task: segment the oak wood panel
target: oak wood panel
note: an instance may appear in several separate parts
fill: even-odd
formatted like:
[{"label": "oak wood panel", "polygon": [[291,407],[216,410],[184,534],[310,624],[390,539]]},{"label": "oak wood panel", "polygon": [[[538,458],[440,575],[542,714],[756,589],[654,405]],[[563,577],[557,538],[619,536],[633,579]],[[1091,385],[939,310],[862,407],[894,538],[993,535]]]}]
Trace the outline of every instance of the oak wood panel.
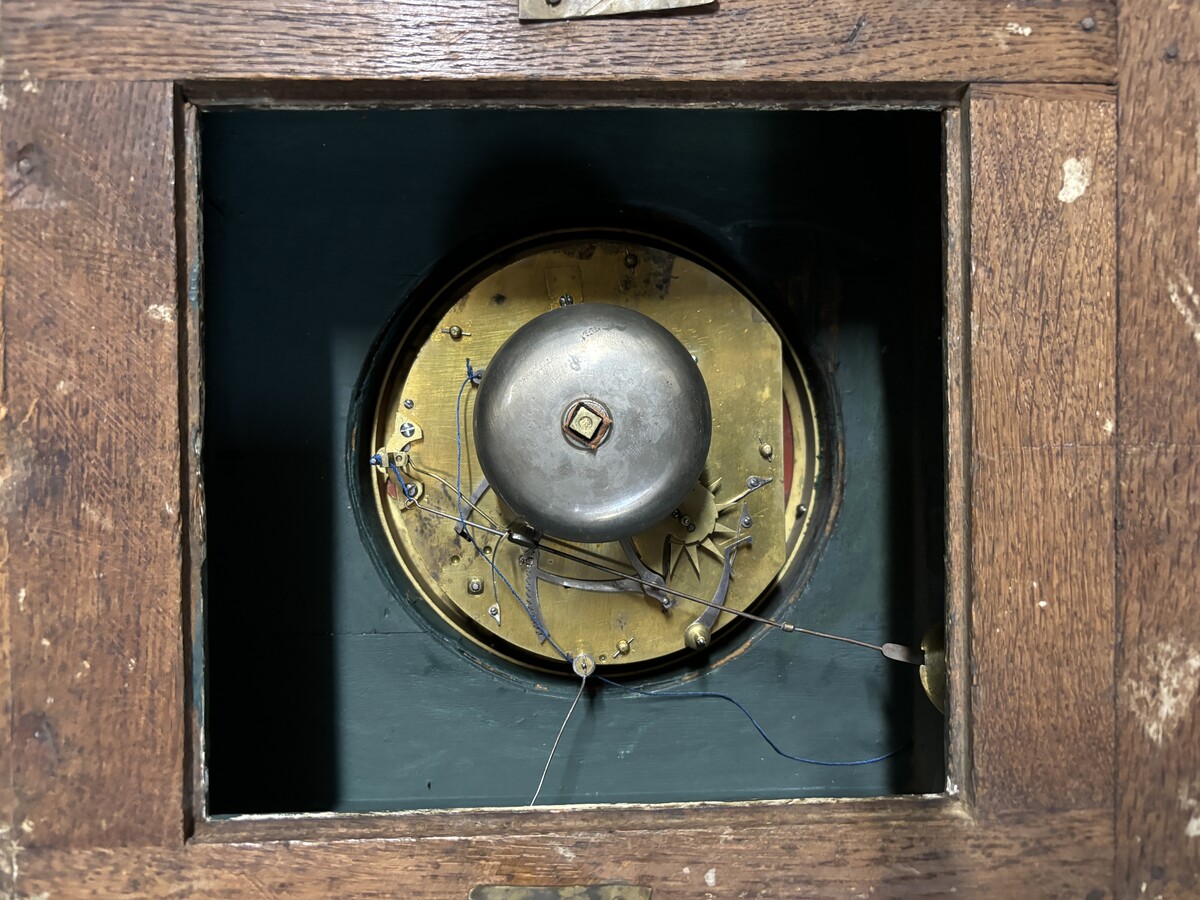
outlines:
[{"label": "oak wood panel", "polygon": [[373,813],[246,815],[199,822],[191,843],[261,843],[281,841],[409,840],[500,837],[526,838],[565,833],[640,833],[660,830],[665,836],[679,830],[727,832],[773,826],[784,830],[822,820],[836,827],[848,827],[860,819],[872,827],[882,821],[941,821],[946,818],[971,824],[968,804],[944,795],[906,795],[880,798],[845,798],[663,804],[607,804],[570,806],[431,810]]},{"label": "oak wood panel", "polygon": [[1113,460],[1110,452],[1097,448],[1035,449],[1001,451],[997,458],[976,457],[972,482],[974,514],[971,691],[975,799],[982,814],[998,809],[1111,808],[1113,768]]},{"label": "oak wood panel", "polygon": [[1197,498],[1200,494],[1200,447],[1173,446],[1150,449],[1132,448],[1124,452],[1121,465],[1121,590],[1118,708],[1117,874],[1115,896],[1134,897],[1147,885],[1147,896],[1179,897],[1200,895],[1200,592],[1200,530],[1197,526]]},{"label": "oak wood panel", "polygon": [[972,221],[971,246],[973,424],[983,452],[1001,448],[1113,444],[1116,316],[1115,235],[1115,105],[1110,98],[1061,101],[1050,90],[1040,99],[1027,93],[976,89],[970,95]]},{"label": "oak wood panel", "polygon": [[1114,448],[1113,441],[1115,346],[1114,104],[1108,99],[1064,100],[990,88],[969,94],[971,222],[970,229],[971,431],[972,435],[971,690],[973,778],[977,808],[984,815],[1003,809],[1111,808],[1113,785]]},{"label": "oak wood panel", "polygon": [[[15,826],[15,799],[12,762],[12,731],[10,725],[13,707],[13,694],[11,680],[11,611],[16,602],[8,574],[10,552],[7,529],[0,529],[0,896],[7,897],[14,893],[11,881],[16,844],[12,831]],[[0,435],[4,435],[8,414],[5,374],[7,369],[5,357],[6,340],[4,307],[5,199],[7,192],[6,179],[0,179]],[[8,487],[14,473],[7,441],[0,436],[0,510],[7,501]],[[4,146],[6,123],[4,117],[0,115],[0,149]]]},{"label": "oak wood panel", "polygon": [[1164,443],[1200,444],[1200,217],[1200,8],[1193,3],[1158,4],[1141,2],[1125,6],[1122,34],[1120,199],[1121,217],[1121,439],[1124,446],[1141,447]]},{"label": "oak wood panel", "polygon": [[1117,794],[1115,896],[1182,897],[1200,895],[1200,401],[1200,101],[1200,6],[1194,3],[1123,3],[1120,48],[1120,317],[1119,372],[1118,645]]},{"label": "oak wood panel", "polygon": [[1111,872],[1111,816],[1094,812],[1063,813],[1057,820],[1013,818],[991,827],[979,825],[940,804],[919,807],[904,815],[856,808],[842,815],[833,804],[822,804],[808,813],[765,807],[775,815],[757,827],[686,827],[670,831],[575,831],[570,810],[560,812],[561,829],[544,835],[341,842],[298,841],[233,845],[189,844],[184,851],[136,850],[24,853],[21,862],[20,890],[31,897],[44,891],[55,897],[167,897],[185,895],[240,898],[248,896],[462,898],[477,884],[551,884],[626,883],[651,887],[655,900],[678,898],[877,897],[945,897],[1105,896]]},{"label": "oak wood panel", "polygon": [[8,620],[12,674],[11,749],[19,841],[24,847],[179,843],[182,837],[182,698],[179,422],[171,87],[164,84],[44,84],[29,89],[5,83],[4,170],[5,313],[8,375],[0,431],[7,463],[0,508],[7,544]]},{"label": "oak wood panel", "polygon": [[5,5],[3,54],[8,73],[30,72],[32,78],[208,79],[313,78],[576,79],[606,81],[627,79],[948,82],[985,81],[1110,82],[1115,78],[1115,5],[1084,0],[1015,5],[997,0],[830,0],[817,8],[805,0],[726,0],[717,6],[675,15],[520,24],[514,0],[432,3],[427,0],[302,0],[285,5],[265,0],[234,4],[209,0],[165,4],[156,0],[8,0]]}]

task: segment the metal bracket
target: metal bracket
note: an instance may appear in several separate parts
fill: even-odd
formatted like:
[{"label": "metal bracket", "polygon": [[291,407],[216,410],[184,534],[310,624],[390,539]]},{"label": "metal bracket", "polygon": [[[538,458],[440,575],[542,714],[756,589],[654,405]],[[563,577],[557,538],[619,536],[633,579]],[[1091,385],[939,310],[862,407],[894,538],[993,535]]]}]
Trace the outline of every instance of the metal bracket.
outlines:
[{"label": "metal bracket", "polygon": [[539,20],[555,20],[666,11],[684,8],[711,5],[716,0],[519,0],[519,18],[526,21]]}]

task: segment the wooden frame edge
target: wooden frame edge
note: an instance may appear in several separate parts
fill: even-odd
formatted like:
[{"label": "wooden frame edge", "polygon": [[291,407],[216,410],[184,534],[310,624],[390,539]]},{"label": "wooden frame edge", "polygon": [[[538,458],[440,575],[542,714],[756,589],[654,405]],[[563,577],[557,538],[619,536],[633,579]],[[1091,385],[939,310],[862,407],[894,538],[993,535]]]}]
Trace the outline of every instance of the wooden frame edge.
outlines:
[{"label": "wooden frame edge", "polygon": [[192,843],[181,849],[29,851],[21,859],[21,886],[25,892],[59,894],[65,884],[81,895],[172,897],[182,885],[203,896],[283,895],[302,898],[390,896],[400,893],[413,900],[463,897],[480,884],[518,885],[625,884],[652,887],[654,900],[708,896],[919,896],[959,894],[966,896],[1102,896],[1111,874],[1110,837],[1111,817],[1106,809],[1060,813],[1053,822],[1042,816],[1009,816],[986,825],[964,817],[950,805],[904,816],[856,812],[844,817],[818,812],[787,828],[767,820],[750,827],[719,823],[687,824],[666,834],[656,828],[587,832],[565,828],[534,836],[464,836],[331,840],[315,838],[215,844]]}]

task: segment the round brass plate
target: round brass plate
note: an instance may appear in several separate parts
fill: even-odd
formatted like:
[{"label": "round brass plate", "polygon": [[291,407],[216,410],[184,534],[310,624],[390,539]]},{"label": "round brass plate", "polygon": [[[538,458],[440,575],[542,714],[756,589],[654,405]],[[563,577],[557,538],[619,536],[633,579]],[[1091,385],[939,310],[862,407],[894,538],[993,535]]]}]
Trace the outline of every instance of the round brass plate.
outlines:
[{"label": "round brass plate", "polygon": [[[643,571],[640,579],[700,598],[718,597],[728,557],[733,559],[723,603],[736,610],[748,610],[768,591],[806,543],[820,448],[811,391],[794,354],[763,312],[735,286],[702,264],[666,250],[617,240],[549,244],[479,268],[485,273],[426,315],[400,340],[385,374],[363,463],[376,452],[392,463],[418,503],[406,502],[389,465],[379,467],[375,482],[375,507],[396,558],[422,598],[448,626],[499,656],[535,667],[566,667],[544,630],[567,655],[587,654],[603,669],[651,666],[691,652],[684,635],[709,607],[671,595],[653,596],[634,583],[619,590],[604,582]],[[504,531],[518,518],[484,483],[472,424],[478,384],[467,373],[486,369],[495,352],[522,324],[566,304],[608,304],[641,312],[670,331],[695,359],[709,393],[712,412],[712,440],[701,477],[673,513],[623,543],[567,543],[546,538],[539,553],[477,528],[470,543],[458,536],[458,518]],[[552,555],[552,547],[601,564],[608,572]],[[714,637],[735,619],[723,611],[709,625]],[[753,540],[728,553],[732,543],[747,536]]]}]

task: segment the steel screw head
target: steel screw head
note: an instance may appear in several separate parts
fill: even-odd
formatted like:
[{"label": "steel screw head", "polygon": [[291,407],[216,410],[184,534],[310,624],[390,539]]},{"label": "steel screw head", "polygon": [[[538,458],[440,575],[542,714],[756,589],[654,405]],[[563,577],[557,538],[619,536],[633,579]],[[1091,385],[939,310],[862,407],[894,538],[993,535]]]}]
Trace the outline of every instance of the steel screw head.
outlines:
[{"label": "steel screw head", "polygon": [[415,426],[410,422],[404,422],[400,428],[400,433],[405,437],[412,437],[415,433]]},{"label": "steel screw head", "polygon": [[568,293],[561,295],[558,302],[560,307],[565,307],[572,306],[575,302],[573,297]]},{"label": "steel screw head", "polygon": [[741,526],[745,528],[750,528],[753,524],[753,520],[751,516],[747,515],[742,517],[741,522]]},{"label": "steel screw head", "polygon": [[467,587],[468,592],[473,595],[477,595],[482,593],[484,589],[484,584],[482,579],[478,577],[472,577],[468,580]]},{"label": "steel screw head", "polygon": [[582,678],[586,678],[594,672],[596,668],[596,663],[589,654],[581,653],[576,656],[572,662],[572,668],[576,675]]},{"label": "steel screw head", "polygon": [[413,399],[405,399],[403,402],[404,407],[407,409],[412,409],[415,405]]},{"label": "steel screw head", "polygon": [[756,476],[750,476],[747,480],[746,484],[748,489],[754,489],[759,487],[762,483],[760,478]]},{"label": "steel screw head", "polygon": [[1080,23],[1081,28],[1085,31],[1090,32],[1096,28],[1096,22],[1094,18],[1090,16],[1086,16]]}]

